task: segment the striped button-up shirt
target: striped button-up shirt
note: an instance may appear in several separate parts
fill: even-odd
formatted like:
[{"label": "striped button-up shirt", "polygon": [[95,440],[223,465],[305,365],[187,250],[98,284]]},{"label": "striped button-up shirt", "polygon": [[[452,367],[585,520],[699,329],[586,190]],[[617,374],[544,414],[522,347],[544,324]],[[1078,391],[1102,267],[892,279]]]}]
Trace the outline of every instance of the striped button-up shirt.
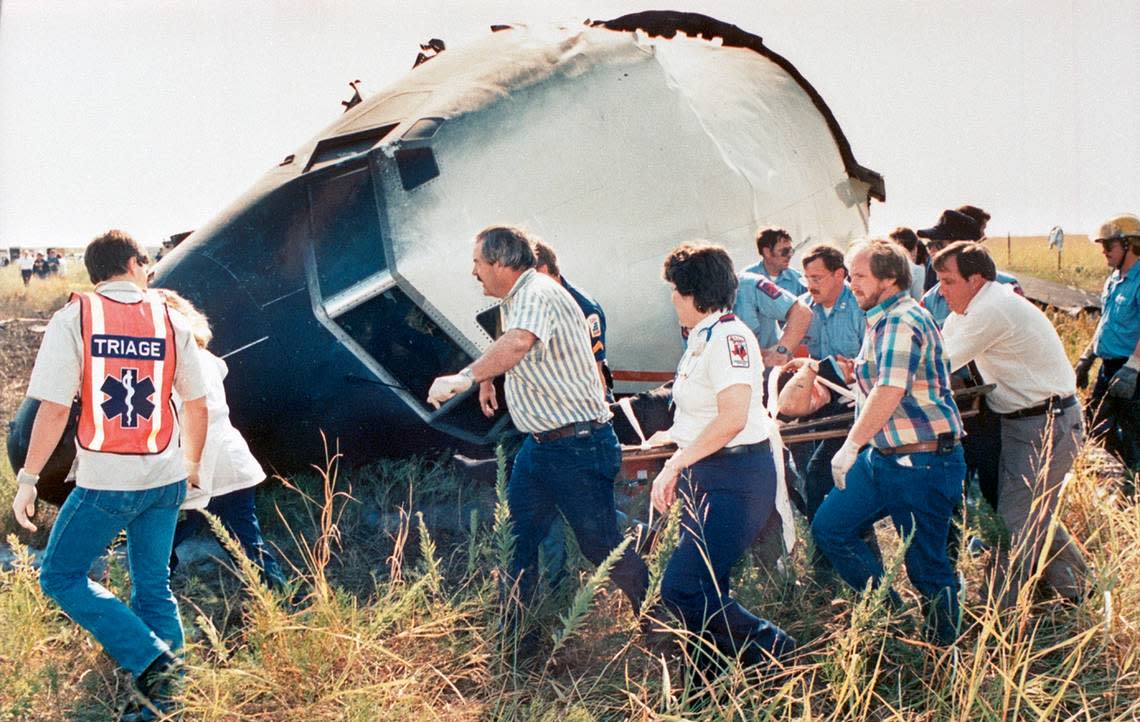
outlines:
[{"label": "striped button-up shirt", "polygon": [[857,414],[861,412],[866,397],[876,385],[903,388],[906,392],[885,425],[870,441],[875,448],[889,448],[921,442],[935,441],[940,434],[948,432],[962,436],[962,421],[952,395],[948,362],[941,335],[932,318],[905,292],[893,296],[866,312],[868,328],[856,365],[855,376],[860,392]]},{"label": "striped button-up shirt", "polygon": [[500,310],[504,332],[514,329],[523,329],[533,334],[538,340],[517,365],[506,373],[505,394],[512,421],[521,432],[534,433],[552,430],[575,422],[608,420],[611,416],[597,372],[585,318],[571,295],[555,281],[531,269],[523,273],[503,300]]}]

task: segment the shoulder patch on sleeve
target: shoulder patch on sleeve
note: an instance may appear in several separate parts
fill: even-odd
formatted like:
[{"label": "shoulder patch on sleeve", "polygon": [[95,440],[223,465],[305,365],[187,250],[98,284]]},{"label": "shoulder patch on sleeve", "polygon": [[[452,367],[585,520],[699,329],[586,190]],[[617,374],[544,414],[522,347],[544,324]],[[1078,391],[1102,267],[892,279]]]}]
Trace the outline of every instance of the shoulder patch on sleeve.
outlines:
[{"label": "shoulder patch on sleeve", "polygon": [[759,290],[767,295],[770,299],[776,299],[780,297],[783,291],[772,281],[765,277],[760,277],[757,281],[756,286]]},{"label": "shoulder patch on sleeve", "polygon": [[594,313],[586,316],[586,321],[591,338],[599,338],[602,334],[600,315]]},{"label": "shoulder patch on sleeve", "polygon": [[746,368],[750,367],[750,362],[748,348],[745,337],[735,334],[728,334],[726,338],[731,366],[738,368]]}]

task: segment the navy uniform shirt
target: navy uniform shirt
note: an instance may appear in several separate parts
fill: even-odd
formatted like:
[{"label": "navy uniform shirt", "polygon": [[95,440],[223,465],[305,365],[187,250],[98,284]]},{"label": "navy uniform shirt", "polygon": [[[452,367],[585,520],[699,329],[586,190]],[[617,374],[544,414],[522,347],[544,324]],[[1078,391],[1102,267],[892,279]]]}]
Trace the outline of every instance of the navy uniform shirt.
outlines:
[{"label": "navy uniform shirt", "polygon": [[762,260],[744,269],[744,273],[752,273],[762,275],[774,281],[777,286],[797,297],[808,291],[800,272],[789,267],[780,272],[774,280]]},{"label": "navy uniform shirt", "polygon": [[[950,308],[944,297],[940,293],[940,283],[935,283],[922,297],[921,304],[928,312],[941,329],[951,312]],[[1012,285],[1016,294],[1024,296],[1024,292],[1016,277],[1007,273],[998,271],[996,275],[996,283]]]},{"label": "navy uniform shirt", "polygon": [[1127,359],[1132,355],[1140,338],[1140,269],[1140,263],[1135,263],[1125,275],[1116,270],[1107,278],[1102,294],[1102,314],[1094,338],[1094,352],[1098,357],[1108,359]]},{"label": "navy uniform shirt", "polygon": [[807,345],[810,357],[816,359],[839,356],[851,359],[857,356],[861,347],[866,327],[865,313],[861,309],[846,281],[830,312],[814,300],[809,292],[804,294],[799,299],[807,304],[812,311],[812,320],[803,342]]},{"label": "navy uniform shirt", "polygon": [[734,307],[734,313],[755,335],[762,349],[768,349],[777,345],[780,335],[778,324],[782,324],[797,299],[794,295],[778,286],[766,276],[745,271],[739,276],[739,286]]},{"label": "navy uniform shirt", "polygon": [[589,332],[592,351],[597,362],[605,363],[606,358],[606,346],[605,341],[606,321],[604,313],[597,301],[574,286],[562,276],[561,284],[569,293],[581,310],[585,318]]}]

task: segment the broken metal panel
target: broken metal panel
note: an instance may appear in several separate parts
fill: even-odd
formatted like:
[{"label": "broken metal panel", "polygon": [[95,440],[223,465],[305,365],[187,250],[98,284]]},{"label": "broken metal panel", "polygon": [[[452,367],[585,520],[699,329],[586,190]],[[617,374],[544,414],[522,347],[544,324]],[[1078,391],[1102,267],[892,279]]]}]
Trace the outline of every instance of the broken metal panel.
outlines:
[{"label": "broken metal panel", "polygon": [[881,197],[881,177],[857,165],[826,106],[786,61],[767,52],[755,36],[726,35],[722,42],[629,29],[583,27],[505,28],[468,47],[443,51],[370,99],[362,101],[264,175],[254,187],[171,252],[156,268],[156,285],[175,288],[200,305],[215,324],[214,352],[229,356],[228,388],[233,418],[260,454],[282,468],[320,458],[320,429],[359,459],[403,453],[442,442],[490,440],[507,419],[484,420],[473,396],[455,399],[437,412],[423,404],[423,387],[435,374],[456,371],[490,344],[495,300],[484,297],[471,272],[472,237],[485,225],[502,222],[524,225],[557,247],[565,275],[593,294],[608,311],[610,364],[627,380],[671,372],[682,346],[660,267],[666,252],[681,242],[702,238],[724,245],[739,265],[755,260],[754,235],[760,225],[785,225],[798,239],[844,241],[866,233],[869,197]]}]

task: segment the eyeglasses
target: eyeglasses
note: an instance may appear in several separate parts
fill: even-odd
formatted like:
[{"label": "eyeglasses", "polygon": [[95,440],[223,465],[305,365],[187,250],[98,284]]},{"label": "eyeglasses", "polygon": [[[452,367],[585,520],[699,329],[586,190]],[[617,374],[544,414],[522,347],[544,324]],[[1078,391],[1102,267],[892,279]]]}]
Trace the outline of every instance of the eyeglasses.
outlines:
[{"label": "eyeglasses", "polygon": [[776,252],[779,256],[787,258],[792,256],[794,250],[790,247],[786,247]]}]

